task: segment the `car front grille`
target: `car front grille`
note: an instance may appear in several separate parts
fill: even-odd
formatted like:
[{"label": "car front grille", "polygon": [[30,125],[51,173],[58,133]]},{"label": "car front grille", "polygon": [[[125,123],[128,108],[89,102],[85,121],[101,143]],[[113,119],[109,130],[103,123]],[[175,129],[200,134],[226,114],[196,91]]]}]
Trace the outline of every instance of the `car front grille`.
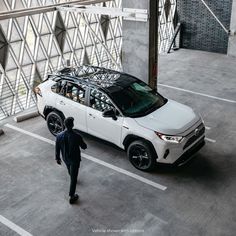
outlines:
[{"label": "car front grille", "polygon": [[189,137],[189,138],[185,144],[183,148],[183,150],[190,146],[192,144],[205,133],[205,127],[203,123],[199,125],[195,130],[190,133],[187,137]]}]

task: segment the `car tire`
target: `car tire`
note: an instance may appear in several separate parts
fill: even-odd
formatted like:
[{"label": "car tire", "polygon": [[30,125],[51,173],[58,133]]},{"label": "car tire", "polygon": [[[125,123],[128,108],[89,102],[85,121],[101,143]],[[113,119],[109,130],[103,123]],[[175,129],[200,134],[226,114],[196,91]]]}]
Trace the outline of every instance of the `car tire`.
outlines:
[{"label": "car tire", "polygon": [[136,168],[143,171],[150,171],[154,169],[156,165],[156,156],[154,152],[148,143],[144,141],[140,140],[136,140],[130,144],[127,150],[127,154],[132,165]]},{"label": "car tire", "polygon": [[46,121],[47,119],[47,125],[50,132],[55,136],[64,130],[64,122],[62,117],[58,113],[53,111],[54,112],[50,112],[47,116]]}]

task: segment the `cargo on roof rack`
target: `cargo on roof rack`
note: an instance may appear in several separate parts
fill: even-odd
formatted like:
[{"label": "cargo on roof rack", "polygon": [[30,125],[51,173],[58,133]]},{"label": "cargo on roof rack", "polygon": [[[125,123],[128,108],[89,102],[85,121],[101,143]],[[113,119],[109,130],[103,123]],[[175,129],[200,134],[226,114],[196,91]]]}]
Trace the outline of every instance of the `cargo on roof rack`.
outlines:
[{"label": "cargo on roof rack", "polygon": [[[77,81],[81,81],[98,86],[103,88],[112,86],[117,80],[120,76],[123,73],[116,71],[100,67],[93,66],[89,65],[82,65],[84,66],[74,67],[67,67],[60,70],[56,71],[54,77],[52,78],[54,81],[58,81],[62,79],[64,79],[76,82]],[[59,76],[64,76],[62,77],[57,77]]]}]

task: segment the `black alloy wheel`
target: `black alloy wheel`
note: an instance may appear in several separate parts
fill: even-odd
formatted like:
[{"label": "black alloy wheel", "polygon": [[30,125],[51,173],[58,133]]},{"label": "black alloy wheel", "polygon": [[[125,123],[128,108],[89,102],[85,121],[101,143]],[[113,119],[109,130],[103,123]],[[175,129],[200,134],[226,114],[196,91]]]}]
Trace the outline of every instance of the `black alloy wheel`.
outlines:
[{"label": "black alloy wheel", "polygon": [[132,142],[129,146],[127,152],[129,159],[132,165],[136,168],[143,171],[150,171],[154,169],[155,165],[155,156],[149,145],[144,141],[140,140],[139,140]]},{"label": "black alloy wheel", "polygon": [[47,125],[50,132],[55,136],[64,130],[64,124],[63,120],[59,114],[55,112],[50,112],[47,117]]}]

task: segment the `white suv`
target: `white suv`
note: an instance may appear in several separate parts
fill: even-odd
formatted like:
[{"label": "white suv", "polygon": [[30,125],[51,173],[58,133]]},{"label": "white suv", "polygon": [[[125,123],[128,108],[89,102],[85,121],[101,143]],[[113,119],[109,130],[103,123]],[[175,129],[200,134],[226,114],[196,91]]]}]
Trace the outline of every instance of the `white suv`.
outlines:
[{"label": "white suv", "polygon": [[204,145],[205,129],[202,118],[189,107],[165,98],[158,93],[154,91],[142,81],[128,74],[93,66],[84,66],[74,68],[65,68],[47,77],[49,78],[38,86],[35,91],[37,95],[37,104],[39,112],[47,121],[48,128],[53,135],[56,135],[64,129],[63,122],[65,118],[70,116],[74,117],[75,128],[110,142],[127,151],[130,162],[138,169],[147,171],[153,169],[156,163],[181,164],[186,161],[198,150]]}]

